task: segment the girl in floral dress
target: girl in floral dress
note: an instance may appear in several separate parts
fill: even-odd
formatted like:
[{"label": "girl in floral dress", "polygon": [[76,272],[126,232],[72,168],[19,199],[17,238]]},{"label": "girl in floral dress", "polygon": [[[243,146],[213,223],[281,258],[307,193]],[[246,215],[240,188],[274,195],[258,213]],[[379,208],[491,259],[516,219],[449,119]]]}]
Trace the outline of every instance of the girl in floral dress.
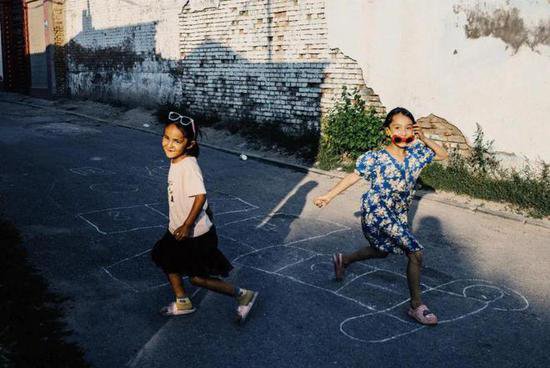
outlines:
[{"label": "girl in floral dress", "polygon": [[385,258],[389,253],[406,254],[408,258],[407,277],[410,294],[410,307],[408,314],[422,324],[437,325],[437,317],[421,301],[420,280],[423,247],[416,239],[409,228],[407,213],[412,200],[416,181],[422,169],[433,160],[445,160],[448,156],[446,150],[424,135],[420,126],[416,124],[413,116],[408,110],[398,107],[389,112],[384,123],[385,132],[391,139],[391,144],[380,150],[368,151],[358,158],[355,172],[348,175],[326,194],[315,199],[315,206],[324,207],[336,196],[363,178],[370,182],[370,188],[362,197],[361,204],[363,233],[371,245],[350,254],[337,253],[333,257],[336,279],[342,280],[346,269],[351,263],[372,258]]}]

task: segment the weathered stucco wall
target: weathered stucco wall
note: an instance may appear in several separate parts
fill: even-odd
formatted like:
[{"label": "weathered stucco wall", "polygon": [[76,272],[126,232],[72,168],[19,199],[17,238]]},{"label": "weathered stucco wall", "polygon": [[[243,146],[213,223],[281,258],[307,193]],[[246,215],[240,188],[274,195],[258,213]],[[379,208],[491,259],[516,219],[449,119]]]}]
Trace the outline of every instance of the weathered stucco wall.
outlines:
[{"label": "weathered stucco wall", "polygon": [[367,85],[375,89],[388,109],[398,105],[410,108],[417,117],[433,114],[452,122],[470,138],[473,134],[477,123],[481,124],[488,138],[495,139],[495,149],[550,161],[550,146],[547,141],[550,131],[550,47],[550,2],[546,0],[435,0],[416,1],[410,0],[327,0],[327,17],[330,47],[338,47],[347,55],[357,60],[364,71]]},{"label": "weathered stucco wall", "polygon": [[332,100],[338,97],[343,85],[360,88],[370,104],[381,112],[385,110],[373,90],[365,86],[363,72],[356,62],[337,50],[329,48],[324,0],[220,0],[184,1],[166,0],[154,2],[133,0],[67,0],[66,4],[69,65],[68,82],[70,93],[79,96],[149,105],[166,102],[182,103],[189,112],[214,115],[227,119],[236,119],[317,126],[321,115],[332,106]]},{"label": "weathered stucco wall", "polygon": [[152,106],[156,103],[173,100],[177,93],[174,80],[170,73],[178,54],[178,15],[183,1],[175,0],[145,1],[141,0],[65,0],[67,54],[69,59],[67,82],[70,95],[103,100],[115,100],[132,104]]},{"label": "weathered stucco wall", "polygon": [[365,97],[380,111],[385,111],[375,90],[387,107],[404,106],[433,126],[431,134],[455,146],[464,147],[464,142],[449,121],[471,139],[477,123],[481,124],[488,137],[495,140],[495,149],[550,161],[550,146],[546,142],[550,127],[546,121],[550,111],[550,50],[549,41],[550,3],[545,0],[428,0],[420,2],[409,0],[158,0],[66,0],[65,5],[67,50],[69,57],[67,84],[72,95],[152,106],[164,102],[181,102],[191,111],[214,115],[229,119],[316,124],[338,96],[342,85],[361,88]]}]

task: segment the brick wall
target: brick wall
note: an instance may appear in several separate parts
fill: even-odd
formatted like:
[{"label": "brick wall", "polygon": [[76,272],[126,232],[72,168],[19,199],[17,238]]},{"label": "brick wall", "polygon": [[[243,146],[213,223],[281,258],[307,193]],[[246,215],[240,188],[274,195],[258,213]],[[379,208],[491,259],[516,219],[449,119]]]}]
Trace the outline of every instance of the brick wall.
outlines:
[{"label": "brick wall", "polygon": [[462,132],[453,124],[442,118],[432,114],[428,116],[417,119],[418,124],[423,128],[423,130],[427,137],[432,139],[440,143],[448,150],[454,150],[463,155],[470,153],[471,149],[466,138],[464,136]]},{"label": "brick wall", "polygon": [[212,114],[228,120],[246,120],[318,126],[321,115],[331,107],[334,99],[339,97],[343,85],[360,88],[367,101],[380,112],[385,111],[379,98],[364,82],[363,72],[356,62],[328,45],[324,0],[220,0],[184,1],[162,0],[140,8],[124,6],[120,1],[95,0],[90,4],[80,0],[66,0],[66,12],[69,44],[68,49],[69,63],[68,82],[71,95],[149,105],[167,102],[181,103],[191,113]]},{"label": "brick wall", "polygon": [[252,116],[259,121],[280,121],[285,123],[318,124],[320,116],[332,106],[334,98],[339,97],[343,85],[360,88],[370,104],[383,111],[378,96],[365,86],[362,72],[355,61],[345,56],[338,49],[330,49],[328,45],[324,1],[313,0],[291,1],[274,0],[242,1],[211,1],[212,8],[196,9],[192,6],[185,7],[180,16],[180,55],[182,60],[179,78],[182,88],[181,98],[190,110],[207,108],[217,113],[237,118]]},{"label": "brick wall", "polygon": [[24,93],[28,92],[30,85],[30,66],[27,51],[26,19],[24,13],[22,1],[0,0],[0,25],[2,28],[2,40],[4,68],[4,75],[3,88],[7,90]]},{"label": "brick wall", "polygon": [[54,49],[53,58],[55,81],[55,91],[52,92],[56,96],[65,96],[67,93],[67,82],[66,78],[67,72],[67,66],[65,42],[65,6],[64,2],[52,2],[52,19],[53,41],[53,45]]}]

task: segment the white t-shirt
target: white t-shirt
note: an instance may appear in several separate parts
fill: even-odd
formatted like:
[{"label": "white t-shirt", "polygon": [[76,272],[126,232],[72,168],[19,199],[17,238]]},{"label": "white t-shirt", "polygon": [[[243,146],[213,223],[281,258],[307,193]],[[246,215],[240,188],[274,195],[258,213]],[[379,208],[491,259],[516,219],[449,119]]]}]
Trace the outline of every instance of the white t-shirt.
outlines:
[{"label": "white t-shirt", "polygon": [[[200,194],[206,194],[206,191],[201,170],[195,157],[187,157],[175,164],[170,165],[168,177],[169,226],[169,231],[173,234],[175,230],[185,222],[192,208],[196,196]],[[212,225],[211,221],[205,211],[208,205],[206,201],[203,207],[195,222],[195,226],[191,230],[189,237],[197,237],[208,232]]]}]

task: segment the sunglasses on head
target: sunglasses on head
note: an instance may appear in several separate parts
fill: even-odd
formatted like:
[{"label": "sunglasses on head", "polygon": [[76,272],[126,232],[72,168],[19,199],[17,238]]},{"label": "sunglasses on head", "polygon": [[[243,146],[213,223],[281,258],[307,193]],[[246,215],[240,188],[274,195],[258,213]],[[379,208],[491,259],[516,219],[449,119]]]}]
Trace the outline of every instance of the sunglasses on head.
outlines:
[{"label": "sunglasses on head", "polygon": [[185,126],[191,125],[193,132],[194,135],[196,135],[195,126],[194,120],[192,118],[185,116],[173,111],[170,111],[168,115],[168,119],[172,122],[178,122],[180,125]]},{"label": "sunglasses on head", "polygon": [[413,135],[406,137],[402,137],[397,135],[393,135],[392,137],[392,141],[394,144],[407,143],[407,144],[413,142],[415,139],[414,135]]}]

